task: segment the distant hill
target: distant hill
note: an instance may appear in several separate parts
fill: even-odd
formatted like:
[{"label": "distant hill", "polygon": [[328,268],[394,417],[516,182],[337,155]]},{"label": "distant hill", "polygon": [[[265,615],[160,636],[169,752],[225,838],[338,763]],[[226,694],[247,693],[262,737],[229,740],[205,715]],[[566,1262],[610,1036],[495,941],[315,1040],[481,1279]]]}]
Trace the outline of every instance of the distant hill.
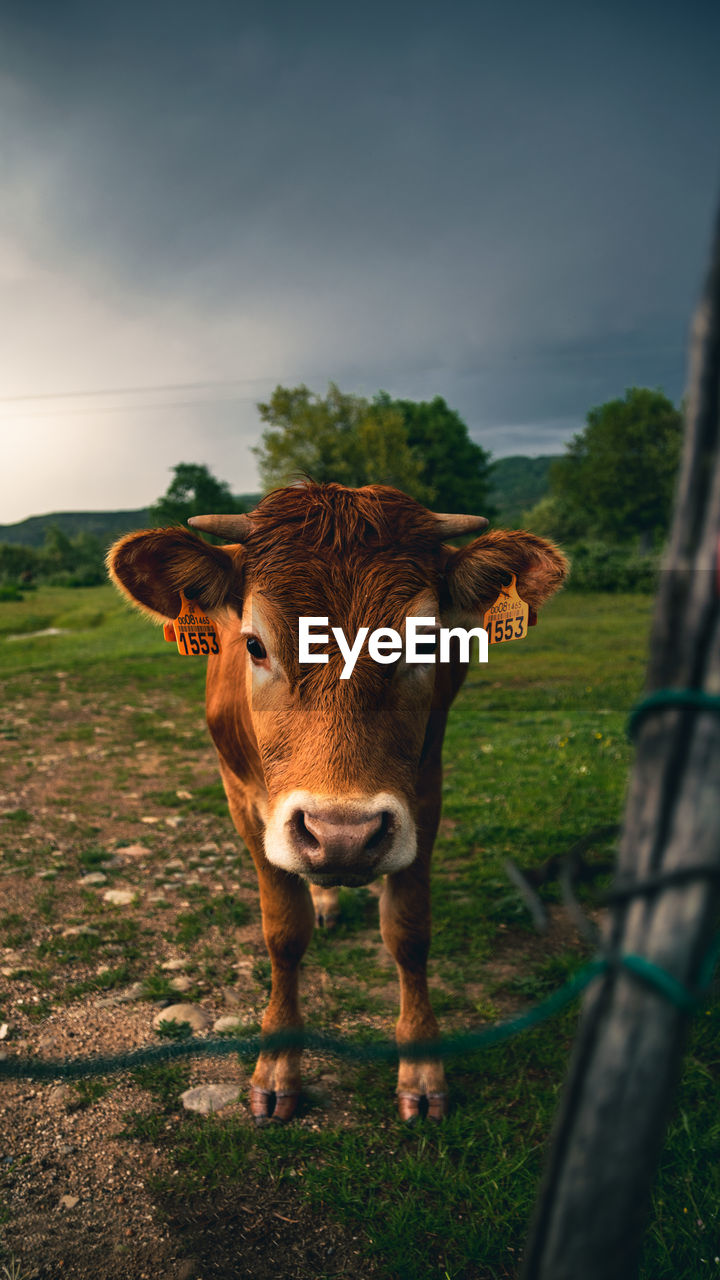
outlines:
[{"label": "distant hill", "polygon": [[15,524],[0,525],[0,542],[16,544],[32,547],[41,547],[44,541],[46,529],[55,525],[70,537],[82,533],[88,533],[108,541],[134,529],[145,527],[151,522],[148,509],[127,511],[103,512],[62,512],[30,517]]},{"label": "distant hill", "polygon": [[[50,527],[57,526],[66,534],[71,537],[81,533],[88,533],[96,536],[102,541],[109,541],[135,529],[141,529],[152,525],[149,509],[143,508],[138,510],[75,512],[62,512],[30,517],[14,524],[0,525],[0,542],[39,548],[43,544],[46,530]],[[260,499],[261,494],[244,494],[239,496],[247,509],[251,509]]]},{"label": "distant hill", "polygon": [[492,523],[497,527],[512,527],[521,523],[523,514],[544,496],[548,489],[550,467],[559,455],[545,455],[533,458],[521,455],[499,458],[494,464],[491,499],[498,512]]},{"label": "distant hill", "polygon": [[[55,525],[70,537],[83,532],[95,535],[102,541],[110,542],[124,533],[152,525],[149,509],[142,508],[138,510],[74,512],[59,512],[30,517],[14,524],[0,525],[0,542],[33,547],[42,546],[47,528]],[[494,465],[491,499],[498,512],[493,521],[494,526],[512,526],[520,523],[523,512],[533,506],[547,491],[550,464],[555,460],[554,456],[529,457],[518,455],[499,459]],[[251,509],[260,501],[261,493],[239,495],[247,511]]]}]

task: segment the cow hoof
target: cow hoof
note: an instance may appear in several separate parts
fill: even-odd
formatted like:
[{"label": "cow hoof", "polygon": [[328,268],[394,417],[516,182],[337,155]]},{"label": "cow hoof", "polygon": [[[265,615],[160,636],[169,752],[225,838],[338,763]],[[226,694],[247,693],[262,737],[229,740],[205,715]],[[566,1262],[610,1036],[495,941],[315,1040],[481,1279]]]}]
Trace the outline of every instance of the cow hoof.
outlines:
[{"label": "cow hoof", "polygon": [[434,1121],[438,1121],[447,1117],[449,1113],[449,1099],[446,1093],[435,1092],[427,1094],[428,1106],[428,1118]]},{"label": "cow hoof", "polygon": [[398,1112],[400,1120],[409,1126],[417,1124],[420,1119],[426,1116],[430,1121],[438,1121],[445,1118],[449,1111],[448,1095],[444,1093],[434,1092],[425,1095],[406,1091],[399,1091],[397,1096],[398,1102]]},{"label": "cow hoof", "polygon": [[250,1089],[250,1108],[256,1127],[266,1127],[270,1122],[283,1124],[288,1122],[294,1116],[300,1095],[298,1091],[281,1091],[267,1090],[251,1084]]}]

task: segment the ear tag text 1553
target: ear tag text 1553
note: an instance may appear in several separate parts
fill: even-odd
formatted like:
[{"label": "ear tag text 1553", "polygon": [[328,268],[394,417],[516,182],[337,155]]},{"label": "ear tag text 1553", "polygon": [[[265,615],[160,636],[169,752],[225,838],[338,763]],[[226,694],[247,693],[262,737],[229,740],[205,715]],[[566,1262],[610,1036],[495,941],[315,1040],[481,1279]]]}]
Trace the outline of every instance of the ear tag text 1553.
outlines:
[{"label": "ear tag text 1553", "polygon": [[499,596],[484,616],[483,625],[488,634],[489,643],[500,643],[516,639],[522,639],[527,636],[530,610],[528,604],[519,597],[516,587],[516,576],[513,573],[510,584],[502,587]]},{"label": "ear tag text 1553", "polygon": [[187,600],[181,591],[181,606],[179,616],[172,622],[164,624],[164,637],[168,642],[177,641],[178,652],[183,656],[196,656],[220,653],[220,642],[216,626],[212,619],[204,613],[196,602]]}]

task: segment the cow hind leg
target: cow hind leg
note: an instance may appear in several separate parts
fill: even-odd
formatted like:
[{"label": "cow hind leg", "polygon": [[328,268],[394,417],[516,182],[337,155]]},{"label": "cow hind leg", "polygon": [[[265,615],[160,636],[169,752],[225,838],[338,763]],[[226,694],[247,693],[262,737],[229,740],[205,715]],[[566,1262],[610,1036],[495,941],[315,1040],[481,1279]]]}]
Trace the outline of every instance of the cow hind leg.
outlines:
[{"label": "cow hind leg", "polygon": [[335,927],[338,921],[340,912],[339,903],[339,890],[335,888],[327,888],[311,885],[310,890],[315,913],[316,926],[327,929],[331,929]]},{"label": "cow hind leg", "polygon": [[[266,864],[258,868],[263,919],[263,931],[271,962],[272,980],[270,1001],[262,1022],[263,1037],[288,1031],[301,1032],[303,1024],[299,1006],[298,983],[300,961],[312,935],[314,915],[306,885],[298,877],[279,871]],[[256,1124],[263,1125],[270,1121],[287,1122],[294,1114],[301,1094],[300,1048],[264,1051],[259,1055],[250,1086],[250,1108]]]},{"label": "cow hind leg", "polygon": [[432,1041],[438,1037],[438,1025],[430,1004],[427,982],[427,960],[430,942],[430,916],[429,883],[424,872],[411,868],[406,871],[387,876],[380,904],[381,937],[397,964],[400,986],[400,1013],[396,1028],[396,1037],[400,1053],[397,1096],[399,1117],[412,1124],[425,1114],[432,1120],[439,1120],[448,1114],[448,1100],[444,1069],[440,1059],[416,1060],[402,1057],[402,1044],[414,1041]]}]

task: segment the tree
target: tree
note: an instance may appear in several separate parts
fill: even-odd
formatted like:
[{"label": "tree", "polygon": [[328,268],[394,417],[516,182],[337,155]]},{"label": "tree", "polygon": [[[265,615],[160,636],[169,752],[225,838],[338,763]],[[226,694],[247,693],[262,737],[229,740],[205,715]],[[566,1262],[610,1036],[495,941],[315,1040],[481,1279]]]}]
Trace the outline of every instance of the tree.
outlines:
[{"label": "tree", "polygon": [[44,543],[38,555],[38,575],[56,584],[75,587],[98,585],[106,580],[104,557],[105,548],[99,538],[87,531],[71,536],[57,525],[51,525],[46,528]]},{"label": "tree", "polygon": [[421,478],[422,465],[410,449],[401,413],[389,403],[372,403],[362,397],[342,392],[331,382],[324,399],[303,385],[295,388],[276,387],[269,402],[258,404],[261,417],[268,426],[254,452],[258,458],[261,477],[266,489],[280,486],[305,475],[319,483],[332,481],[354,487],[377,482],[392,485],[424,501],[431,497]]},{"label": "tree", "polygon": [[550,509],[545,505],[543,516],[553,515],[555,536],[573,537],[584,536],[615,541],[640,540],[647,548],[662,539],[668,528],[682,437],[682,414],[661,391],[644,388],[630,388],[623,399],[612,400],[588,412],[586,429],[574,436],[564,456],[553,465],[550,476]]},{"label": "tree", "polygon": [[15,583],[30,584],[38,574],[39,566],[39,555],[37,549],[20,544],[0,543],[0,583],[5,585]]},{"label": "tree", "polygon": [[438,397],[428,403],[392,399],[387,392],[380,392],[371,400],[343,392],[332,382],[324,398],[301,386],[294,388],[277,387],[269,402],[258,405],[261,417],[268,427],[255,451],[265,488],[279,486],[305,474],[318,482],[333,481],[355,487],[372,483],[392,484],[420,501],[446,511],[487,511],[490,467],[488,454],[470,440],[465,422]]},{"label": "tree", "polygon": [[218,514],[241,512],[245,509],[240,499],[233,495],[227,482],[218,480],[204,464],[179,463],[172,468],[173,478],[166,492],[150,509],[151,517],[158,526],[184,524],[191,515]]},{"label": "tree", "polygon": [[431,492],[436,509],[453,513],[494,515],[490,500],[492,466],[490,454],[470,438],[467,426],[458,413],[450,408],[442,397],[436,396],[432,401],[390,400],[388,393],[381,392],[374,403],[390,406],[401,413],[407,430],[409,446],[422,465],[421,480]]}]

